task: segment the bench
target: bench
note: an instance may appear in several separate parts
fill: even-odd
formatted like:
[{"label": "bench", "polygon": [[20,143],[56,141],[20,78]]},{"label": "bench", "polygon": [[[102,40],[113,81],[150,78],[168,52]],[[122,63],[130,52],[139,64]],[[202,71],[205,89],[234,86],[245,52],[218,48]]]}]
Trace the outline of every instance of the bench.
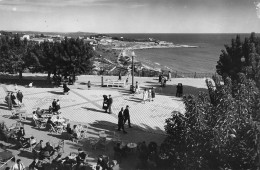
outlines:
[{"label": "bench", "polygon": [[120,87],[119,86],[125,87],[126,81],[112,80],[109,79],[105,81],[104,86],[108,86],[106,87],[111,86],[113,87],[114,86]]}]

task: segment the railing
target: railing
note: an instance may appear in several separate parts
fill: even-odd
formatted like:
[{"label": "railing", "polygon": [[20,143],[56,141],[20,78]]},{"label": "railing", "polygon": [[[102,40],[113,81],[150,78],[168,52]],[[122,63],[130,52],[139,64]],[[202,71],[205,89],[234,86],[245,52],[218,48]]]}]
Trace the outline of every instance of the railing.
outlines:
[{"label": "railing", "polygon": [[[174,71],[176,72],[171,72],[171,77],[174,78],[213,78],[211,77],[217,73],[205,73],[189,72],[182,72]],[[158,77],[161,73],[162,72],[151,70],[140,70],[135,72],[135,76],[140,77]],[[119,75],[119,71],[114,70],[116,71],[108,73],[106,73],[102,74],[104,75],[117,76]],[[168,75],[168,72],[164,72],[163,76],[164,75]],[[124,75],[122,72],[121,73],[121,75]]]}]

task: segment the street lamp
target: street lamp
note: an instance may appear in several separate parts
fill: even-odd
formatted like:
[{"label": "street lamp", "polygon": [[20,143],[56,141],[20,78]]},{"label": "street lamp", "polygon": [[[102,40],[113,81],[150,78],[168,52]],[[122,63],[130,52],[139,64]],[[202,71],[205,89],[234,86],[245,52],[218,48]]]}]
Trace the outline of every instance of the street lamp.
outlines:
[{"label": "street lamp", "polygon": [[132,60],[132,93],[134,89],[134,57],[136,56],[134,51],[131,52]]}]

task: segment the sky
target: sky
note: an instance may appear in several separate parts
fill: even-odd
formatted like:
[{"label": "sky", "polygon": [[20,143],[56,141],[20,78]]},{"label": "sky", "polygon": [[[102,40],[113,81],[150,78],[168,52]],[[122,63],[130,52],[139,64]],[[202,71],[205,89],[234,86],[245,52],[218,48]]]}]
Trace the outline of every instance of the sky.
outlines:
[{"label": "sky", "polygon": [[0,30],[25,31],[60,32],[75,32],[80,31],[84,32],[107,33],[243,33],[258,32],[260,29],[260,0],[0,0]]}]

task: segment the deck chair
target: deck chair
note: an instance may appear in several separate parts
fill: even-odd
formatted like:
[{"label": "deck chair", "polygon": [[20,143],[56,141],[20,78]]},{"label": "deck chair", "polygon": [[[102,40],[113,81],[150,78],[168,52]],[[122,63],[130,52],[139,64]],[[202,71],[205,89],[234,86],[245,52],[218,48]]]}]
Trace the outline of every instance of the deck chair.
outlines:
[{"label": "deck chair", "polygon": [[13,110],[11,111],[12,115],[8,118],[12,119],[15,119],[20,117],[20,115],[19,110]]},{"label": "deck chair", "polygon": [[[64,140],[60,140],[55,148],[58,153],[63,153],[64,153],[64,149],[65,141]],[[63,152],[61,152],[61,151],[62,151]]]},{"label": "deck chair", "polygon": [[26,150],[33,151],[33,147],[37,146],[36,145],[36,143],[32,144],[31,143],[31,139],[29,139],[28,144],[29,145],[24,146],[19,140],[19,142],[21,146],[22,151],[23,150]]},{"label": "deck chair", "polygon": [[84,128],[82,132],[81,133],[81,137],[85,139],[88,139],[88,130],[88,126],[86,126],[87,128]]},{"label": "deck chair", "polygon": [[46,128],[46,123],[45,122],[41,122],[37,120],[36,120],[33,118],[34,123],[37,128]]},{"label": "deck chair", "polygon": [[58,129],[56,129],[49,123],[46,124],[46,130],[47,128],[48,132],[53,133],[58,133],[57,130]]}]

